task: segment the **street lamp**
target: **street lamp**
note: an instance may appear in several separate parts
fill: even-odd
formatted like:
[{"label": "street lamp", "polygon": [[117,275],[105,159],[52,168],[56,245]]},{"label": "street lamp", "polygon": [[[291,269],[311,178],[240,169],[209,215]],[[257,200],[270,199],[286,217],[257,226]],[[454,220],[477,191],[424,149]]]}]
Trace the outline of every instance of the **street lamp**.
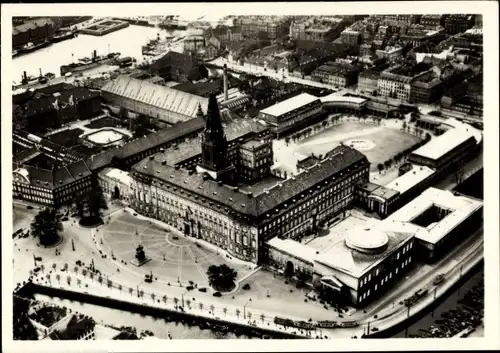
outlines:
[{"label": "street lamp", "polygon": [[245,304],[243,308],[244,310],[244,320],[246,317],[246,307],[250,302],[250,300],[248,300],[246,304]]},{"label": "street lamp", "polygon": [[182,307],[184,307],[184,296],[187,292],[188,293],[189,290],[185,290],[187,291],[185,292],[181,295],[181,299]]}]

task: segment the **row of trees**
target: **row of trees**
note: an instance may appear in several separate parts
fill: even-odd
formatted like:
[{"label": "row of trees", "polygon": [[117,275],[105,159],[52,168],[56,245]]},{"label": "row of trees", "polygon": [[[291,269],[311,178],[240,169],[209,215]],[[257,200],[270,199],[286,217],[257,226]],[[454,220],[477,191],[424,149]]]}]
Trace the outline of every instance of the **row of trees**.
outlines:
[{"label": "row of trees", "polygon": [[[102,285],[106,283],[108,288],[117,288],[120,292],[125,288],[120,284],[115,285],[111,279],[106,279],[101,275],[97,277],[97,282]],[[225,267],[226,269],[220,272],[228,280],[234,277],[236,272],[225,265],[218,266],[212,265],[214,267]],[[144,290],[128,287],[128,293],[132,296],[135,290],[139,298],[144,298],[145,293]],[[160,296],[154,293],[150,293],[150,297],[153,302],[159,301]],[[73,280],[72,275],[67,275],[66,280],[67,283],[70,287]],[[175,296],[172,301],[176,307],[180,304],[181,300]],[[168,303],[168,297],[166,294],[160,297],[164,304]],[[190,309],[193,302],[189,299],[186,299],[184,302]],[[81,288],[82,281],[80,278],[76,278],[76,284]],[[59,273],[55,275],[55,279],[60,283],[61,279],[61,275]],[[203,302],[198,302],[198,308],[202,311],[204,307]],[[241,309],[236,308],[235,313],[238,318],[241,313]],[[215,311],[215,307],[213,304],[209,306],[209,310],[213,313]],[[94,275],[92,272],[88,272],[89,279],[94,280]],[[266,316],[261,313],[260,318],[263,324],[264,323]],[[51,279],[51,274],[47,273],[45,277],[50,283]],[[247,312],[246,317],[251,320],[252,312]],[[86,269],[82,269],[82,274],[85,278],[87,274]],[[224,306],[223,313],[227,316],[228,309]],[[215,275],[218,271],[213,268],[211,272]],[[75,274],[79,269],[75,266]],[[53,267],[57,265],[54,263]]]}]

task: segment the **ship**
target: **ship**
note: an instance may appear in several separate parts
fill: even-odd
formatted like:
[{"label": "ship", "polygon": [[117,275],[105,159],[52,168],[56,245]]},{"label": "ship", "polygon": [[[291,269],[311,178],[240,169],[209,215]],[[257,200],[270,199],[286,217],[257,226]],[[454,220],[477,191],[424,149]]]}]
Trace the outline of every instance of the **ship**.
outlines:
[{"label": "ship", "polygon": [[52,44],[52,42],[48,40],[45,40],[45,41],[35,44],[31,42],[28,43],[22,47],[17,51],[20,53],[29,53],[34,51],[48,46]]},{"label": "ship", "polygon": [[60,68],[60,72],[61,76],[65,76],[68,73],[72,73],[85,71],[102,65],[111,64],[116,64],[117,60],[121,54],[117,52],[115,53],[111,53],[105,56],[97,56],[95,49],[91,58],[82,58],[78,60],[81,61],[77,63],[73,63],[66,65],[62,65]]},{"label": "ship", "polygon": [[76,31],[72,31],[71,30],[67,31],[60,31],[56,34],[55,34],[53,38],[53,42],[55,43],[70,39],[74,38],[77,36]]}]

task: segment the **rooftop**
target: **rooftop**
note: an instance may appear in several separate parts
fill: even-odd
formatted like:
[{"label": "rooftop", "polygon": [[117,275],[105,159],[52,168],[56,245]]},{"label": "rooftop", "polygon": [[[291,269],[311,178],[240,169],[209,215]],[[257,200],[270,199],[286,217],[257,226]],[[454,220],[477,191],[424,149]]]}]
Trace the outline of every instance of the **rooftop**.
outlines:
[{"label": "rooftop", "polygon": [[461,223],[474,212],[482,208],[484,204],[480,201],[466,196],[455,196],[452,192],[435,188],[429,188],[412,201],[395,212],[386,219],[387,223],[407,222],[409,223],[418,216],[434,205],[446,209],[453,211],[435,224],[428,227],[424,227],[412,224],[412,227],[416,230],[415,237],[429,243],[435,244]]},{"label": "rooftop", "polygon": [[366,98],[350,96],[342,96],[335,93],[329,95],[328,96],[322,97],[320,99],[322,103],[329,102],[344,102],[358,104],[362,104],[368,101]]},{"label": "rooftop", "polygon": [[[324,159],[319,163],[308,169],[257,195],[249,195],[231,187],[220,185],[216,182],[206,178],[202,175],[190,172],[181,168],[177,169],[167,164],[163,164],[155,158],[147,158],[133,166],[133,172],[156,179],[160,183],[165,182],[177,189],[187,197],[202,198],[201,202],[208,202],[207,199],[216,203],[216,207],[225,206],[228,213],[230,208],[236,212],[257,217],[279,206],[287,207],[291,205],[293,196],[298,198],[300,194],[309,190],[313,192],[311,188],[322,182],[328,182],[328,179],[339,173],[350,168],[355,164],[368,162],[365,156],[356,150],[345,146],[339,146],[333,150],[329,157]],[[290,205],[284,204],[290,200]]]},{"label": "rooftop", "polygon": [[311,95],[307,93],[301,93],[301,94],[276,104],[261,111],[262,113],[277,117],[281,116],[287,113],[319,100],[318,97]]},{"label": "rooftop", "polygon": [[399,192],[399,191],[394,190],[384,186],[380,186],[380,187],[375,189],[371,192],[371,196],[373,196],[381,198],[385,200],[386,200],[390,199],[400,193]]},{"label": "rooftop", "polygon": [[397,191],[402,194],[409,190],[416,185],[431,177],[434,173],[434,170],[426,166],[416,166],[414,165],[412,169],[406,173],[400,176],[386,185],[384,187]]},{"label": "rooftop", "polygon": [[298,242],[291,239],[280,239],[279,237],[275,237],[267,242],[268,245],[278,250],[288,254],[292,256],[303,260],[310,263],[312,265],[317,255],[317,251],[311,247]]},{"label": "rooftop", "polygon": [[99,172],[99,175],[107,177],[113,179],[122,183],[129,186],[132,184],[133,179],[130,177],[129,173],[122,170],[116,168],[112,168],[108,167]]},{"label": "rooftop", "polygon": [[136,79],[126,75],[122,75],[116,79],[106,84],[102,89],[102,91],[150,105],[176,113],[183,116],[182,121],[185,121],[196,116],[198,104],[201,104],[203,110],[206,111],[208,104],[208,99],[195,95],[149,82]]},{"label": "rooftop", "polygon": [[452,129],[437,137],[432,138],[431,140],[424,145],[413,152],[412,154],[415,155],[431,159],[436,160],[440,158],[452,150],[457,147],[471,138],[474,138],[474,127],[468,126],[470,127],[464,127]]},{"label": "rooftop", "polygon": [[[410,232],[397,232],[389,230],[381,225],[382,222],[371,218],[364,227],[350,230],[341,238],[329,248],[319,254],[315,259],[316,262],[346,273],[357,278],[361,277],[369,270],[384,260],[400,247],[401,243],[406,241],[414,235]],[[369,253],[357,250],[348,246],[351,241],[346,241],[346,236],[348,239],[360,240],[362,246],[370,247],[374,246],[379,248],[379,252],[373,252]],[[370,235],[374,232],[378,234],[376,242],[372,244],[372,239],[368,237],[368,241],[366,235]],[[351,232],[360,232],[366,236],[352,236]],[[364,234],[367,232],[371,234]]]}]

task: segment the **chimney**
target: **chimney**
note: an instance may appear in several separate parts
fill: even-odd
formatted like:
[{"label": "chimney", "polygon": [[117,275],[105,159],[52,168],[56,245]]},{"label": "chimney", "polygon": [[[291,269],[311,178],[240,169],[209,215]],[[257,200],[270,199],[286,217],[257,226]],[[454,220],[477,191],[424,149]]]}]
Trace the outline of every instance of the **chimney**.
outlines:
[{"label": "chimney", "polygon": [[26,71],[23,71],[23,76],[26,81],[27,79],[27,75]]},{"label": "chimney", "polygon": [[42,73],[42,71],[40,67],[39,70],[39,76],[42,77],[43,76]]},{"label": "chimney", "polygon": [[228,99],[228,87],[227,70],[227,64],[224,64],[223,75],[223,77],[224,101],[227,101]]}]

